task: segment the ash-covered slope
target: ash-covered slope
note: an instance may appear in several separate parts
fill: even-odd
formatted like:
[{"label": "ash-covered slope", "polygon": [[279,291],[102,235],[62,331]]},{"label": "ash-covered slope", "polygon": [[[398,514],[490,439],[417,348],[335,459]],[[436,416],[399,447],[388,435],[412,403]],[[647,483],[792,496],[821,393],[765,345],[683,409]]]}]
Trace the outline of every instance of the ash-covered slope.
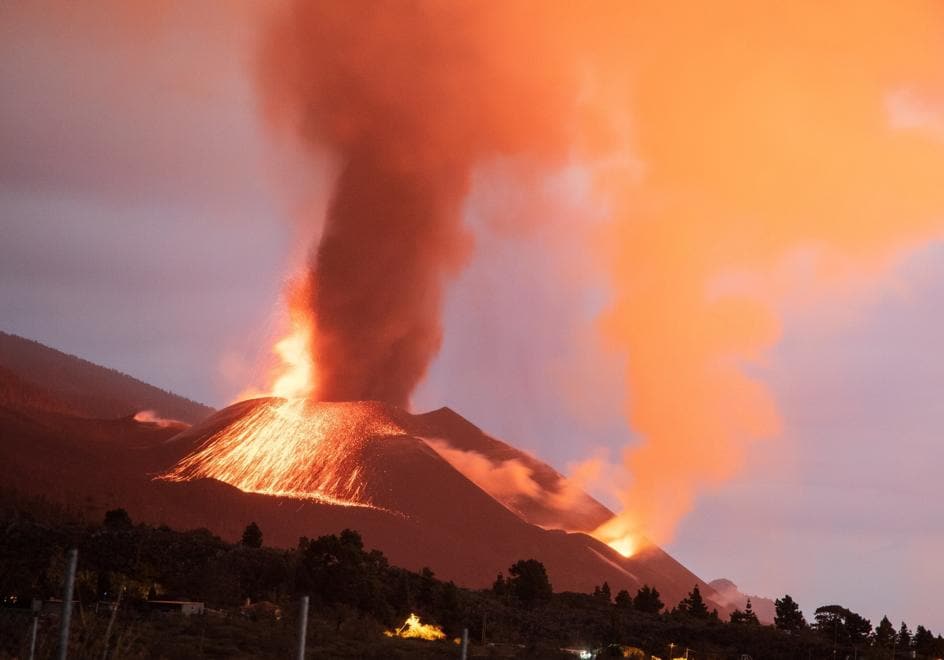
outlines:
[{"label": "ash-covered slope", "polygon": [[[544,463],[489,436],[451,410],[444,409],[423,415],[415,415],[379,402],[312,404],[309,414],[330,419],[315,426],[337,428],[337,419],[348,419],[363,431],[358,437],[345,436],[346,450],[338,460],[331,437],[310,437],[311,443],[327,443],[324,461],[341,460],[346,471],[356,468],[359,482],[357,492],[331,490],[330,485],[308,482],[312,499],[290,499],[228,491],[199,480],[213,469],[215,443],[225,443],[226,431],[264,407],[274,405],[270,398],[233,405],[164,444],[179,453],[193,480],[157,486],[169,493],[179,490],[212,489],[214,515],[196,520],[199,507],[188,507],[189,524],[198,523],[235,537],[247,520],[257,520],[273,543],[293,545],[299,536],[339,531],[338,525],[359,529],[368,545],[381,549],[394,563],[416,569],[429,565],[439,576],[470,586],[485,586],[517,559],[535,557],[546,564],[556,589],[587,591],[606,580],[614,590],[637,589],[645,583],[656,585],[668,603],[679,601],[696,583],[710,599],[714,590],[660,549],[651,545],[628,560],[587,534],[550,529],[552,520],[564,521],[569,530],[590,530],[613,514],[586,494],[568,492],[565,478]],[[516,498],[508,488],[497,497],[475,481],[481,481],[480,473],[464,474],[462,462],[449,451],[474,455],[473,463],[486,462],[501,476],[503,467],[513,462],[516,470],[527,470],[531,484]],[[307,474],[311,474],[310,457],[294,445]],[[194,465],[192,459],[203,455],[209,465]],[[235,499],[241,502],[238,515],[229,510]],[[572,512],[562,507],[565,502],[576,503]],[[331,464],[317,468],[331,474]],[[273,490],[284,491],[284,486],[273,484]],[[356,420],[371,419],[370,426]],[[233,475],[232,469],[217,476]],[[349,496],[348,504],[336,503]]]},{"label": "ash-covered slope", "polygon": [[16,389],[8,384],[15,378],[30,388],[34,402],[61,410],[67,410],[78,416],[93,418],[113,418],[131,415],[144,410],[154,411],[158,416],[193,423],[206,417],[213,412],[211,408],[145,383],[115,370],[106,368],[27,339],[0,331],[0,386],[0,390],[6,389],[11,397]]},{"label": "ash-covered slope", "polygon": [[[628,560],[587,534],[550,529],[558,524],[569,530],[591,529],[611,513],[584,493],[567,492],[563,478],[548,465],[489,436],[447,408],[419,416],[376,402],[317,404],[315,410],[329,411],[332,419],[320,436],[299,436],[299,447],[318,442],[344,450],[327,455],[347,473],[356,466],[358,488],[344,505],[324,499],[280,496],[241,490],[220,479],[190,472],[182,482],[157,479],[219,439],[219,433],[273,403],[269,398],[245,401],[220,411],[185,431],[137,421],[129,416],[96,419],[71,412],[55,397],[13,375],[2,382],[6,395],[0,405],[0,481],[8,487],[72,504],[94,519],[115,506],[126,507],[135,519],[182,528],[206,527],[226,538],[237,539],[248,522],[257,521],[270,544],[293,547],[301,536],[313,537],[350,528],[360,531],[368,546],[382,550],[394,564],[414,569],[430,566],[440,577],[473,587],[485,587],[519,558],[536,558],[545,564],[556,589],[588,592],[606,580],[614,591],[625,588],[634,591],[645,582],[657,587],[671,606],[697,584],[710,599],[714,590],[657,547],[648,547]],[[480,474],[463,470],[484,460],[499,475],[510,469],[529,471],[530,485],[517,495],[497,482],[483,482]],[[464,464],[449,451],[472,455],[472,462]],[[320,481],[305,477],[297,488],[309,488]],[[304,460],[320,460],[321,454],[302,454]],[[566,502],[576,503],[571,512],[562,506]],[[347,419],[363,421],[347,426]],[[730,609],[719,603],[721,613]]]}]

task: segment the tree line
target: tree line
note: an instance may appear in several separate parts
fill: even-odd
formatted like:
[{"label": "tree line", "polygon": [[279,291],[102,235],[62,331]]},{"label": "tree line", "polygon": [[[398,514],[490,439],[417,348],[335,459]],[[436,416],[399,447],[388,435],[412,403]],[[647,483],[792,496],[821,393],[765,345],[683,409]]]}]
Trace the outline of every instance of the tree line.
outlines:
[{"label": "tree line", "polygon": [[[80,549],[75,591],[81,607],[74,643],[90,655],[102,658],[104,619],[93,612],[102,603],[124,598],[116,638],[124,657],[229,657],[237,653],[258,657],[284,657],[293,640],[297,596],[311,596],[310,645],[314,657],[456,657],[451,640],[467,628],[478,652],[509,657],[563,657],[561,648],[596,649],[602,655],[622,655],[636,648],[643,656],[707,658],[908,658],[944,657],[944,640],[924,627],[893,626],[886,616],[874,629],[868,620],[840,605],[819,606],[810,624],[789,594],[777,599],[775,625],[761,625],[750,604],[725,619],[709,607],[696,585],[684,599],[668,609],[654,585],[614,594],[605,582],[589,593],[555,592],[543,564],[533,558],[520,559],[497,576],[490,589],[468,589],[438,578],[429,568],[412,571],[390,565],[382,552],[366,548],[357,531],[300,539],[294,549],[266,548],[263,530],[250,521],[239,543],[227,543],[206,530],[176,531],[164,526],[135,524],[123,509],[108,511],[101,523],[89,524],[46,502],[5,498],[0,515],[0,593],[5,598],[0,613],[0,657],[17,657],[23,653],[24,614],[33,598],[59,597],[68,547]],[[190,599],[204,602],[216,613],[195,619],[148,617],[135,606],[150,599]],[[385,638],[382,630],[395,629],[414,611],[425,622],[441,625],[449,640],[439,643]],[[261,610],[246,606],[250,604],[267,604]]]}]

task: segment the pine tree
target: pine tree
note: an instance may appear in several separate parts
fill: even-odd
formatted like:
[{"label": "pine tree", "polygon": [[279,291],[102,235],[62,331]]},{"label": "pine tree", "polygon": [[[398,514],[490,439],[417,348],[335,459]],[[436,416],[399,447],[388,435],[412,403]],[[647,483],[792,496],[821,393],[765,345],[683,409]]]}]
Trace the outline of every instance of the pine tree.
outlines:
[{"label": "pine tree", "polygon": [[903,621],[898,632],[897,641],[897,645],[899,649],[909,649],[911,645],[911,633],[908,628],[906,623]]},{"label": "pine tree", "polygon": [[510,592],[523,604],[527,606],[543,600],[549,599],[553,591],[547,575],[546,568],[540,561],[532,559],[518,561],[510,567],[507,583]]},{"label": "pine tree", "polygon": [[497,596],[501,597],[505,595],[508,590],[507,586],[507,582],[502,572],[499,572],[493,584],[492,589],[493,593]]},{"label": "pine tree", "polygon": [[633,605],[633,601],[628,591],[624,589],[619,591],[616,596],[615,601],[616,606],[622,609],[632,609]]},{"label": "pine tree", "polygon": [[758,624],[759,626],[759,621],[756,614],[753,610],[752,605],[750,598],[748,598],[745,611],[746,623]]},{"label": "pine tree", "polygon": [[788,593],[781,599],[775,600],[775,617],[774,622],[777,629],[792,633],[796,633],[806,628],[807,623],[797,604]]},{"label": "pine tree", "polygon": [[874,637],[874,646],[882,648],[891,648],[894,644],[896,637],[895,629],[887,616],[884,616],[875,630]]},{"label": "pine tree", "polygon": [[696,584],[686,598],[680,601],[676,609],[677,613],[685,614],[700,619],[708,619],[710,615],[709,611],[700,593],[698,586]]},{"label": "pine tree", "polygon": [[644,584],[638,591],[633,601],[634,608],[641,612],[656,614],[660,612],[665,604],[661,601],[659,592],[653,587]]},{"label": "pine tree", "polygon": [[926,628],[922,625],[918,625],[914,633],[913,640],[913,646],[916,653],[919,657],[932,657],[935,652],[935,639],[933,634]]},{"label": "pine tree", "polygon": [[253,548],[259,548],[262,546],[263,538],[262,532],[257,523],[251,522],[244,530],[241,541],[242,545]]}]

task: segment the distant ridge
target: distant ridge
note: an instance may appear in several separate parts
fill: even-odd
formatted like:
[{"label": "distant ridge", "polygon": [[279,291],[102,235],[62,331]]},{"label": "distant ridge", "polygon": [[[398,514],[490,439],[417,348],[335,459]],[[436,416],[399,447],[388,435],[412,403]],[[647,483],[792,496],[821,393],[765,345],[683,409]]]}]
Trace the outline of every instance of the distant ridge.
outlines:
[{"label": "distant ridge", "polygon": [[775,616],[775,603],[772,599],[760,596],[742,593],[734,582],[724,577],[710,581],[709,585],[717,591],[718,595],[717,601],[722,604],[744,610],[749,599],[753,610],[762,624],[773,625]]},{"label": "distant ridge", "polygon": [[113,369],[104,367],[25,338],[0,331],[0,381],[16,380],[29,385],[36,394],[37,403],[46,409],[60,409],[82,417],[107,419],[129,416],[143,410],[150,410],[159,416],[195,423],[215,412],[212,408],[148,384]]}]

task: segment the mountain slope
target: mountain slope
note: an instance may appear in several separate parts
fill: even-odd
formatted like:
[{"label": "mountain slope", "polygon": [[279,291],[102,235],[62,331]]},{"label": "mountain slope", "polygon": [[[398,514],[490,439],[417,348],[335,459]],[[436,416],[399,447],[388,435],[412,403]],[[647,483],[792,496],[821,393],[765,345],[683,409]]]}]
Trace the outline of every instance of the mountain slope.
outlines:
[{"label": "mountain slope", "polygon": [[[535,558],[545,563],[555,589],[588,592],[606,580],[614,591],[624,588],[634,592],[644,583],[655,585],[670,606],[680,599],[697,583],[709,600],[717,596],[714,590],[659,548],[652,546],[627,559],[585,533],[546,529],[553,517],[567,519],[569,529],[590,529],[611,513],[584,493],[569,498],[582,504],[570,515],[551,496],[564,488],[563,478],[549,466],[485,434],[452,411],[442,410],[420,416],[374,402],[312,404],[315,411],[329,412],[339,420],[369,418],[378,424],[331,426],[329,436],[300,437],[298,449],[323,442],[343,448],[337,455],[345,475],[357,468],[359,507],[313,498],[290,498],[243,491],[195,472],[179,483],[154,478],[219,440],[220,433],[273,401],[264,399],[236,403],[185,431],[123,417],[95,419],[48,406],[25,405],[39,396],[25,380],[15,377],[5,380],[10,393],[0,404],[0,482],[18,490],[81,506],[89,517],[98,518],[109,508],[124,506],[135,519],[182,528],[206,527],[228,539],[237,539],[248,521],[259,523],[269,544],[293,547],[301,536],[313,537],[350,528],[360,531],[367,545],[382,550],[394,564],[417,570],[427,565],[441,577],[470,587],[485,587],[518,559]],[[474,454],[490,464],[527,468],[532,483],[518,499],[503,491],[498,498],[443,456],[445,449]],[[313,466],[309,463],[300,474],[306,479]],[[719,602],[722,614],[729,609]]]},{"label": "mountain slope", "polygon": [[42,394],[46,405],[54,401],[57,408],[67,409],[80,416],[95,418],[123,417],[145,410],[154,411],[158,416],[193,423],[207,417],[213,409],[172,393],[160,389],[114,370],[106,368],[27,339],[0,331],[0,370],[5,371],[6,379],[0,373],[0,382],[14,376]]}]

